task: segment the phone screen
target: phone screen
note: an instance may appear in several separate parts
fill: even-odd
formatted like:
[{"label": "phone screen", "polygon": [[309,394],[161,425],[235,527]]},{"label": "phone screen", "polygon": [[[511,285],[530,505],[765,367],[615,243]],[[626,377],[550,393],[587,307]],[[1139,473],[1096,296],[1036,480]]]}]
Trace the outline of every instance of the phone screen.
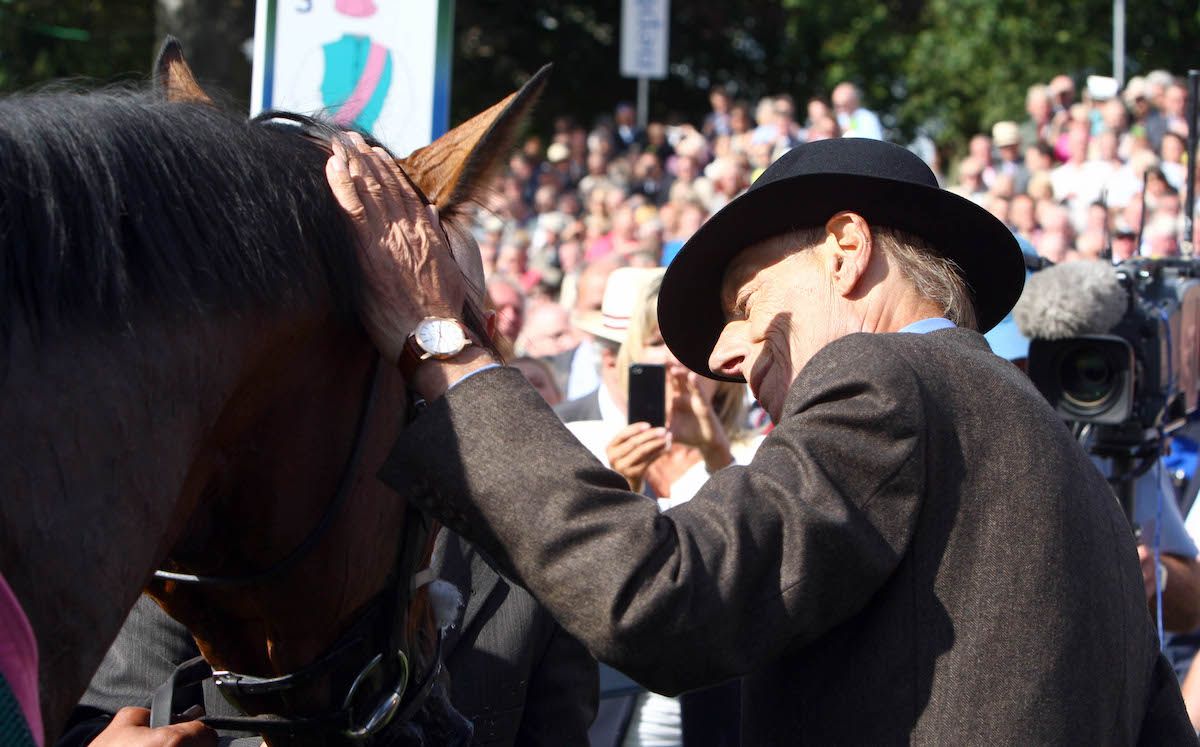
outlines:
[{"label": "phone screen", "polygon": [[653,427],[660,427],[665,425],[666,394],[665,389],[665,369],[664,365],[634,363],[629,366],[628,387],[628,423],[647,422]]}]

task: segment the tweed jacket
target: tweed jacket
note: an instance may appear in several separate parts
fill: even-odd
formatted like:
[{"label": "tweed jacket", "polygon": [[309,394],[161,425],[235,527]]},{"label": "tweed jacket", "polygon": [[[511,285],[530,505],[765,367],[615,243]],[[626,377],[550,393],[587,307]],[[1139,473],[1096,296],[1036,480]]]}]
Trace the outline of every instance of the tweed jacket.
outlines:
[{"label": "tweed jacket", "polygon": [[1106,482],[1022,372],[989,351],[982,335],[950,328],[926,334],[853,334],[829,344],[807,363],[788,392],[780,419],[749,466],[728,468],[715,475],[692,501],[661,514],[576,443],[518,372],[497,368],[471,376],[434,403],[401,435],[379,476],[495,557],[601,659],[658,692],[671,694],[743,675],[743,744],[1071,744],[1195,743],[1170,666],[1158,652],[1147,610],[1132,533]]},{"label": "tweed jacket", "polygon": [[[431,567],[436,575],[460,588],[466,601],[444,643],[444,663],[450,674],[450,701],[474,726],[473,744],[491,746],[584,744],[597,706],[597,664],[580,643],[563,631],[526,591],[502,579],[473,547],[445,530],[436,541]],[[97,723],[70,731],[62,745],[86,744],[108,719],[90,719],[95,712],[112,713],[129,704],[148,707],[152,693],[180,663],[199,654],[184,626],[167,616],[150,598],[142,596],[134,608],[86,692],[76,713]],[[207,713],[225,715],[237,714],[209,681],[205,683],[204,704]],[[256,737],[245,742],[256,747],[263,741]]]}]

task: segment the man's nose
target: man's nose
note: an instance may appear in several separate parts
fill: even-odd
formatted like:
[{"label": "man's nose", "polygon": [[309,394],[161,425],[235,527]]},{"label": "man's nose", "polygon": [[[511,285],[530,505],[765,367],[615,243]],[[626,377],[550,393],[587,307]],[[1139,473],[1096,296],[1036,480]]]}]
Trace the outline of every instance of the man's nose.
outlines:
[{"label": "man's nose", "polygon": [[740,321],[727,323],[723,329],[709,357],[708,364],[711,371],[718,374],[733,377],[742,376],[742,366],[745,360],[744,343],[744,335],[740,333],[740,329],[745,323]]}]

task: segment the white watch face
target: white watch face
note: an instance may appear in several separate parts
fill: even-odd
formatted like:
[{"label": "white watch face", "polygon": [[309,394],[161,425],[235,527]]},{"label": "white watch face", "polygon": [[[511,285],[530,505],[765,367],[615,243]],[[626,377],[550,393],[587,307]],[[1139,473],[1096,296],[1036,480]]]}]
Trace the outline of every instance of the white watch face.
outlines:
[{"label": "white watch face", "polygon": [[433,356],[446,356],[453,355],[461,351],[467,342],[463,329],[457,322],[447,319],[427,318],[418,325],[414,333],[419,346]]}]

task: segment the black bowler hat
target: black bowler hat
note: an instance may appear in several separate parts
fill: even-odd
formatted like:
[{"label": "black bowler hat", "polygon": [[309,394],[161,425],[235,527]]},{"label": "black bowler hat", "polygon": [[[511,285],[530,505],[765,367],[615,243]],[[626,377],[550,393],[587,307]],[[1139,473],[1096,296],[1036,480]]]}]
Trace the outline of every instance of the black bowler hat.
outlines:
[{"label": "black bowler hat", "polygon": [[957,264],[970,291],[981,332],[989,330],[1005,317],[1019,298],[1025,279],[1024,256],[1012,233],[1000,221],[975,203],[938,187],[934,174],[919,157],[900,146],[870,139],[842,138],[803,144],[788,152],[766,170],[747,191],[711,217],[679,251],[664,275],[658,306],[659,326],[665,342],[677,358],[690,369],[715,379],[737,381],[744,379],[713,374],[707,362],[726,320],[719,297],[724,272],[735,256],[744,249],[763,240],[798,229],[822,226],[837,212],[847,210],[861,214],[870,224],[902,230],[920,237]]}]

